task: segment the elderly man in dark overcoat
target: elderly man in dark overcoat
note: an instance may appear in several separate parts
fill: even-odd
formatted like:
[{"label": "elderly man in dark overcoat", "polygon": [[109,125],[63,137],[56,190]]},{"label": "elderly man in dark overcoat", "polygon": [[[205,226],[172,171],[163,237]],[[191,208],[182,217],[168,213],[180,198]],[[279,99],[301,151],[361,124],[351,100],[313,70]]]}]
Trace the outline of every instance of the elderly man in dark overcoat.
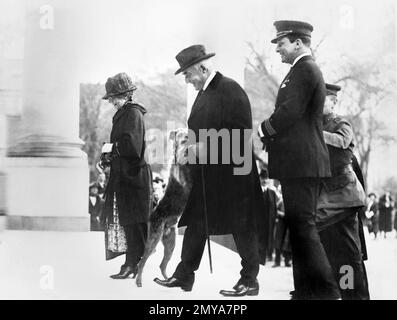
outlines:
[{"label": "elderly man in dark overcoat", "polygon": [[[126,246],[126,261],[121,267],[120,272],[110,277],[114,279],[125,279],[137,273],[137,266],[143,254],[147,233],[149,215],[151,208],[152,182],[151,170],[144,157],[146,149],[144,116],[146,112],[145,108],[133,100],[133,95],[136,89],[130,77],[123,72],[107,79],[106,85],[106,94],[103,99],[108,100],[117,110],[113,117],[113,123],[110,138],[110,143],[106,143],[102,149],[102,153],[107,154],[110,161],[110,174],[105,194],[105,206],[106,228],[119,223],[123,228],[124,233],[120,232],[120,239],[116,239],[116,243],[121,243],[125,238]],[[107,247],[106,258],[110,259],[122,253],[121,249],[113,252]],[[119,235],[114,232],[113,236],[118,237]]]},{"label": "elderly man in dark overcoat", "polygon": [[[259,225],[259,218],[264,209],[258,173],[254,160],[251,135],[252,131],[252,120],[250,102],[245,92],[237,82],[214,70],[211,59],[215,54],[207,53],[203,45],[193,45],[181,51],[176,57],[180,67],[176,74],[183,73],[186,83],[191,83],[198,92],[188,120],[190,150],[199,158],[209,160],[202,164],[193,164],[189,162],[193,175],[193,185],[188,202],[180,220],[179,226],[186,226],[183,242],[181,260],[172,277],[164,281],[156,279],[157,284],[167,287],[180,287],[186,291],[191,291],[194,281],[194,273],[199,267],[206,241],[206,233],[212,235],[233,234],[237,249],[241,259],[242,268],[239,279],[232,290],[221,290],[221,295],[232,296],[258,295],[259,289],[257,277],[259,269],[258,241],[256,229]],[[205,138],[200,137],[200,130],[211,130],[215,133],[222,132],[230,137],[230,141],[220,139],[218,147],[211,147]],[[244,152],[244,160],[242,164],[231,154],[237,150]],[[231,161],[224,161],[223,155]],[[193,141],[192,136],[198,139]],[[232,134],[233,128],[236,135]]]},{"label": "elderly man in dark overcoat", "polygon": [[341,90],[341,86],[326,83],[327,94],[323,111],[324,137],[329,151],[332,177],[323,180],[320,190],[316,220],[322,242],[338,283],[342,282],[341,278],[347,276],[343,268],[350,267],[352,278],[344,285],[339,287],[343,300],[369,300],[368,282],[363,259],[363,252],[366,252],[365,241],[360,240],[360,230],[362,226],[359,221],[358,211],[365,206],[366,195],[363,187],[353,168],[352,161],[354,146],[354,135],[352,125],[344,118],[335,114],[334,109],[337,102],[337,92]]},{"label": "elderly man in dark overcoat", "polygon": [[276,38],[271,41],[277,44],[276,51],[280,54],[282,62],[293,65],[279,88],[274,113],[267,119],[263,121],[258,130],[259,135],[268,153],[268,168],[270,178],[277,179],[281,182],[285,209],[285,218],[290,231],[290,237],[293,260],[293,271],[295,291],[293,299],[340,299],[340,294],[315,224],[315,213],[319,188],[320,178],[331,176],[328,152],[323,137],[322,114],[325,96],[325,84],[320,70],[311,55],[310,43],[313,26],[305,22],[295,21],[276,21],[274,24],[277,30]]}]

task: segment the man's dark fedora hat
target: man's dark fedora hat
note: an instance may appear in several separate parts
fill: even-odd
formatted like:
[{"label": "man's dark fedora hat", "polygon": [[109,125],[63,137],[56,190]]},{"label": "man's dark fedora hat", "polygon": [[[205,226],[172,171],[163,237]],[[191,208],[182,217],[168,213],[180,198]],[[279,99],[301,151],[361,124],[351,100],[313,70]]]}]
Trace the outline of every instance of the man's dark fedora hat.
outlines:
[{"label": "man's dark fedora hat", "polygon": [[131,78],[125,73],[120,73],[116,75],[107,79],[105,86],[106,90],[106,94],[104,95],[102,99],[107,99],[111,97],[117,96],[136,90],[137,88],[132,82]]},{"label": "man's dark fedora hat", "polygon": [[325,86],[326,84],[326,95],[332,95],[337,96],[337,91],[338,93],[341,89],[341,86],[333,84],[326,83]]},{"label": "man's dark fedora hat", "polygon": [[276,28],[277,33],[275,38],[270,41],[273,43],[277,43],[277,40],[290,34],[294,34],[306,36],[310,38],[311,38],[311,34],[313,30],[313,26],[310,24],[306,22],[291,20],[280,20],[273,23]]},{"label": "man's dark fedora hat", "polygon": [[175,76],[176,75],[182,72],[188,68],[201,61],[212,57],[215,56],[215,53],[206,53],[206,48],[202,45],[193,45],[178,53],[175,57],[180,66],[180,68],[175,72]]}]

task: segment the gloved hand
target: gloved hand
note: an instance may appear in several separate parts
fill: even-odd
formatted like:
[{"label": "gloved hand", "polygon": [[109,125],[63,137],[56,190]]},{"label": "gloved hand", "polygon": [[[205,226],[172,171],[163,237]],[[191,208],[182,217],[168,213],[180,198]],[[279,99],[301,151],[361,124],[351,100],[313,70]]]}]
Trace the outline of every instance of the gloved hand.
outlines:
[{"label": "gloved hand", "polygon": [[111,143],[104,143],[102,147],[102,151],[100,152],[105,153],[110,153],[112,152],[113,144]]}]

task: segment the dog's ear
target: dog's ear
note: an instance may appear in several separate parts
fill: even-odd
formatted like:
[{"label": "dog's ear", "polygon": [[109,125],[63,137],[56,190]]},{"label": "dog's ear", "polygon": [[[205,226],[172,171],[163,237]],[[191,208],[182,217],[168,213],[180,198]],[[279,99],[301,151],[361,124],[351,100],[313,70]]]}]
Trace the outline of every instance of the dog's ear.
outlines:
[{"label": "dog's ear", "polygon": [[177,130],[171,130],[169,134],[169,140],[175,140],[175,135],[176,137]]}]

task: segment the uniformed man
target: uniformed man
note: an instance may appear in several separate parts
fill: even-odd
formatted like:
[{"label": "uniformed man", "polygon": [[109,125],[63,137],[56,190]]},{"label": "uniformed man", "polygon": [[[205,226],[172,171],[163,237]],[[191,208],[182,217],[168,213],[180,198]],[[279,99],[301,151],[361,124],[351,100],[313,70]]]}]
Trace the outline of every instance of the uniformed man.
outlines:
[{"label": "uniformed man", "polygon": [[[359,229],[358,212],[365,204],[366,195],[362,185],[359,181],[353,169],[352,162],[354,143],[354,136],[351,124],[344,118],[335,114],[334,109],[337,102],[337,92],[341,90],[341,86],[326,84],[327,94],[323,112],[324,138],[328,148],[330,159],[332,177],[323,180],[320,191],[316,221],[322,242],[340,288],[342,299],[351,300],[364,300],[369,299],[368,284],[362,254],[362,245],[359,235]],[[351,279],[348,278],[350,271]],[[345,280],[341,281],[343,275]]]},{"label": "uniformed man", "polygon": [[322,131],[322,115],[325,97],[325,84],[320,70],[311,55],[310,43],[313,26],[306,22],[294,21],[276,21],[274,24],[277,30],[276,38],[271,41],[278,44],[276,50],[280,55],[282,62],[292,65],[291,69],[283,81],[279,89],[273,114],[259,126],[259,135],[268,152],[269,159],[268,168],[270,178],[279,180],[281,184],[285,208],[285,218],[290,231],[290,237],[293,261],[294,291],[293,299],[340,299],[340,293],[318,233],[315,223],[315,213],[320,182],[320,178],[331,176],[329,158]]}]

